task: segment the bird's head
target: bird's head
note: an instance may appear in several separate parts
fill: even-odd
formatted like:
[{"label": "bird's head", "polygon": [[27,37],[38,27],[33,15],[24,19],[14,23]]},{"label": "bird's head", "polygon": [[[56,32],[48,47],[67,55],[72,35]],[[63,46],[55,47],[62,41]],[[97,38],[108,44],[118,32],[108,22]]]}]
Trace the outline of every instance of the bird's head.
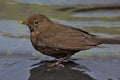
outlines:
[{"label": "bird's head", "polygon": [[28,17],[26,21],[19,21],[20,25],[21,24],[27,25],[30,29],[31,31],[35,31],[40,29],[43,28],[48,27],[48,26],[51,21],[45,16],[41,14],[33,14],[32,16]]}]

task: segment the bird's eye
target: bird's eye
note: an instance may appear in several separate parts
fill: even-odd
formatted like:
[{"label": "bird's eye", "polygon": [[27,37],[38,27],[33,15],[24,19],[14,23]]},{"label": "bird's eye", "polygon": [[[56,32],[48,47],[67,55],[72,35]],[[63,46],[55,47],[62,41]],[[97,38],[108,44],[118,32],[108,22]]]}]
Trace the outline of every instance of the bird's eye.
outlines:
[{"label": "bird's eye", "polygon": [[40,22],[37,20],[35,22],[34,20],[34,25],[36,25]]},{"label": "bird's eye", "polygon": [[35,23],[36,24],[38,24],[37,20]]}]

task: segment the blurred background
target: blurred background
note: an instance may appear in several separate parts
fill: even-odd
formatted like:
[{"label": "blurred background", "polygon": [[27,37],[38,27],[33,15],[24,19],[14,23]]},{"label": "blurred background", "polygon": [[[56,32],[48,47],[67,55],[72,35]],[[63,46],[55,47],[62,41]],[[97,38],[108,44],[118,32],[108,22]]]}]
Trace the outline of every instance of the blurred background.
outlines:
[{"label": "blurred background", "polygon": [[[55,22],[83,29],[84,30],[99,36],[106,37],[120,37],[120,0],[73,0],[26,0],[0,0],[0,56],[20,56],[24,57],[31,56],[41,56],[41,54],[34,49],[31,44],[29,37],[29,29],[24,25],[22,25],[18,24],[18,21],[21,20],[26,20],[28,16],[29,16],[35,13],[40,13],[45,15]],[[91,58],[89,57],[100,58],[111,58],[120,59],[120,45],[99,45],[103,47],[98,48],[94,48],[89,50],[83,51],[75,55],[76,56],[80,57],[84,57]]]},{"label": "blurred background", "polygon": [[52,20],[57,23],[62,23],[60,24],[68,25],[82,29],[91,33],[102,37],[115,38],[120,38],[120,0],[0,0],[0,80],[55,80],[53,79],[62,80],[120,80],[120,45],[113,45],[111,44],[107,45],[103,44],[98,47],[83,51],[79,52],[72,57],[74,59],[72,61],[67,63],[67,67],[54,69],[54,68],[50,69],[44,65],[42,65],[38,62],[46,60],[51,60],[51,57],[46,56],[41,54],[34,49],[31,43],[29,35],[29,30],[27,26],[19,24],[18,21],[22,20],[26,20],[28,16],[33,15],[31,14],[38,13],[43,14],[50,18]]}]

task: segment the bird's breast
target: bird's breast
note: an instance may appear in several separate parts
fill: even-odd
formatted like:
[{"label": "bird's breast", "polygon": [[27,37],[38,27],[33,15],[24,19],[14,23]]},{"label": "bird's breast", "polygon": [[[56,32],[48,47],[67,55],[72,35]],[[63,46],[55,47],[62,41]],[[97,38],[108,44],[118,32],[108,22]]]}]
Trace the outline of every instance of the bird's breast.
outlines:
[{"label": "bird's breast", "polygon": [[31,40],[33,44],[37,44],[38,42],[38,36],[40,35],[39,31],[34,31],[33,33],[32,31],[30,35],[31,39]]}]

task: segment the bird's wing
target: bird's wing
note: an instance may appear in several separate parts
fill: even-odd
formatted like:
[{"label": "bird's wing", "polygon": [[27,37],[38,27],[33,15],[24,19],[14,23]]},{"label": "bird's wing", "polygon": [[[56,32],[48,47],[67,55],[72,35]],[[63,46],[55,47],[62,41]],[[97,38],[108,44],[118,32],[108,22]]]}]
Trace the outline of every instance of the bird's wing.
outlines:
[{"label": "bird's wing", "polygon": [[90,34],[82,30],[70,27],[69,27],[62,25],[55,25],[55,27],[53,27],[45,33],[41,35],[39,35],[39,41],[38,45],[41,45],[39,44],[44,43],[45,46],[58,48],[65,49],[75,49],[82,50],[91,48],[93,45],[97,45],[96,44],[93,40],[93,35]]}]

